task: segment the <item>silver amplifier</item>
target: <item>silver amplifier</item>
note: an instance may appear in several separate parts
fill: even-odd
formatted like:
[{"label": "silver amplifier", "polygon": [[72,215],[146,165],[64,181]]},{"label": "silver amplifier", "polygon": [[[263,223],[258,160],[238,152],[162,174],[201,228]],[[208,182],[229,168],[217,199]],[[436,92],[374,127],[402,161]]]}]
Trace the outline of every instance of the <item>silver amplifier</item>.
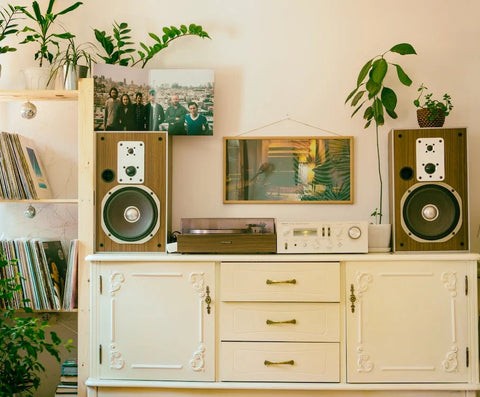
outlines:
[{"label": "silver amplifier", "polygon": [[368,253],[368,222],[338,222],[316,221],[294,222],[296,221],[277,221],[276,225],[277,239],[277,253]]}]

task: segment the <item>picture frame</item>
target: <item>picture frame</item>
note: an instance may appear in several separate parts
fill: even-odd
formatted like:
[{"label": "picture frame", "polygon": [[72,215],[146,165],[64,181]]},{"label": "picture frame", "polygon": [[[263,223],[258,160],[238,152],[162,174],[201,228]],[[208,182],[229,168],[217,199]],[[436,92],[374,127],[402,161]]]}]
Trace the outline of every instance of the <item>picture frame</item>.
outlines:
[{"label": "picture frame", "polygon": [[353,204],[353,136],[319,137],[224,137],[224,179],[223,202],[227,204],[239,203],[334,204]]}]

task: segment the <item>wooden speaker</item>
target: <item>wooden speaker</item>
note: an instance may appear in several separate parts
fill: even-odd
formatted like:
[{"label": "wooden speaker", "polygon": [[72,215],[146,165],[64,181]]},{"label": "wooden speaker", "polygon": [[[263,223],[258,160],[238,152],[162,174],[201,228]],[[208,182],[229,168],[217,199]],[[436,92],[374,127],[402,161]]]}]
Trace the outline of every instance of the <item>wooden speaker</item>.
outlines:
[{"label": "wooden speaker", "polygon": [[465,128],[429,128],[427,129],[392,130],[390,134],[390,214],[393,225],[393,251],[469,251],[468,193],[467,134]]},{"label": "wooden speaker", "polygon": [[153,132],[100,132],[96,136],[96,252],[166,252],[166,223],[167,145],[165,133]]}]

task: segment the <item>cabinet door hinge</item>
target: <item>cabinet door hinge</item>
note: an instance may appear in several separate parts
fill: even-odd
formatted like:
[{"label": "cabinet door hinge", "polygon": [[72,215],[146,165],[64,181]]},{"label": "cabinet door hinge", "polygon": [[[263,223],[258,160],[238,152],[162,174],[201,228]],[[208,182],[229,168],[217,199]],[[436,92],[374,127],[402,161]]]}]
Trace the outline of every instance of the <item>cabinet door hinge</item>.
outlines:
[{"label": "cabinet door hinge", "polygon": [[466,366],[468,369],[469,365],[469,349],[470,348],[466,347]]},{"label": "cabinet door hinge", "polygon": [[465,295],[468,296],[469,286],[468,277],[466,274],[465,279]]},{"label": "cabinet door hinge", "polygon": [[102,294],[103,290],[103,284],[102,280],[103,280],[101,275],[99,275],[99,293]]},{"label": "cabinet door hinge", "polygon": [[100,343],[99,348],[99,364],[102,364],[102,346]]}]

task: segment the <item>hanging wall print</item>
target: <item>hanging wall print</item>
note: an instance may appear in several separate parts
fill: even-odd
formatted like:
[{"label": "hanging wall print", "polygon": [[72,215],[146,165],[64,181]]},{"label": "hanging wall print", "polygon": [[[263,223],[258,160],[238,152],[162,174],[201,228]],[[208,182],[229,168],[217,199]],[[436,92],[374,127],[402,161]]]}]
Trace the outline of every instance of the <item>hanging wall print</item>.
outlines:
[{"label": "hanging wall print", "polygon": [[290,137],[246,138],[233,137],[224,139],[224,203],[342,203],[349,204],[353,203],[353,137]]}]

